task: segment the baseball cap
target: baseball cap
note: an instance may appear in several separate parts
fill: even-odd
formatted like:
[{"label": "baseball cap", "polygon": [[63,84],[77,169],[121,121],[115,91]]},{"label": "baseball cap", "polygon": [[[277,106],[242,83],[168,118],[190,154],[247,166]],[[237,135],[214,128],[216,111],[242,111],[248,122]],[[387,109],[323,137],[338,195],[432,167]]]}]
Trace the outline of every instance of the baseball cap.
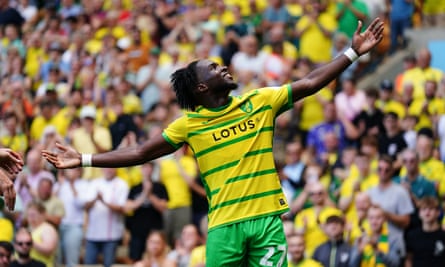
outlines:
[{"label": "baseball cap", "polygon": [[81,110],[79,116],[82,119],[86,118],[90,118],[95,119],[96,117],[96,111],[95,107],[91,106],[83,106]]},{"label": "baseball cap", "polygon": [[380,85],[380,89],[385,90],[392,91],[393,89],[393,85],[392,81],[391,81],[387,79],[386,79],[382,81]]}]

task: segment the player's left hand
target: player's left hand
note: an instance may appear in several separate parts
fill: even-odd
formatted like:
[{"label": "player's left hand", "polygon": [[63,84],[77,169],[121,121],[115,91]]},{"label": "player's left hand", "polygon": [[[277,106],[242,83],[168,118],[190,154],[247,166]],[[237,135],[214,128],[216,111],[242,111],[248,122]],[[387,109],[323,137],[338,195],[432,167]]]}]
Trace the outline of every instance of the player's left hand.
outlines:
[{"label": "player's left hand", "polygon": [[378,44],[383,38],[383,33],[384,25],[379,18],[375,18],[372,22],[364,32],[361,32],[363,24],[362,21],[358,21],[358,26],[352,38],[352,45],[351,45],[354,50],[359,56],[365,54]]},{"label": "player's left hand", "polygon": [[57,168],[62,169],[70,168],[81,167],[81,154],[78,152],[73,148],[69,146],[65,146],[57,142],[56,141],[56,146],[60,153],[56,153],[48,150],[42,150],[42,155],[46,160],[52,164]]}]

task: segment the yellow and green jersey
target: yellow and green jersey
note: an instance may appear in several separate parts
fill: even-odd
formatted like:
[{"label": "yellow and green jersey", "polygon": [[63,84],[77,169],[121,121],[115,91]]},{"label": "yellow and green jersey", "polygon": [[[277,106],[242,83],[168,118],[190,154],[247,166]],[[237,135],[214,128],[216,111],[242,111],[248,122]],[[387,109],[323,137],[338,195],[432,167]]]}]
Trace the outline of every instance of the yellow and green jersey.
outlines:
[{"label": "yellow and green jersey", "polygon": [[254,90],[238,97],[231,97],[228,104],[217,109],[207,109],[199,106],[194,112],[188,112],[168,126],[163,133],[164,138],[172,145],[178,148],[184,143],[190,144],[198,163],[209,203],[209,229],[250,219],[276,214],[280,214],[288,210],[288,204],[281,189],[280,182],[274,164],[272,145],[275,117],[293,106],[290,84],[280,87],[271,87]]}]

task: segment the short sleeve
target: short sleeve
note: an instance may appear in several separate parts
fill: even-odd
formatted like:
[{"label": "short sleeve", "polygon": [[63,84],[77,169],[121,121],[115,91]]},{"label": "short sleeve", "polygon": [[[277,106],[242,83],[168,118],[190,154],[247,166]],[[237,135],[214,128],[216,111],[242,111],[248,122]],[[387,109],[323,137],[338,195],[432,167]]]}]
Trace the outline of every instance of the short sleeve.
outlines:
[{"label": "short sleeve", "polygon": [[407,192],[403,189],[401,191],[400,189],[398,195],[399,195],[397,203],[397,214],[404,215],[408,215],[414,212],[414,208],[411,200],[410,197]]},{"label": "short sleeve", "polygon": [[181,147],[184,142],[186,142],[187,133],[186,120],[186,116],[184,116],[179,118],[173,122],[163,131],[162,135],[166,141],[172,145],[173,147],[177,149]]},{"label": "short sleeve", "polygon": [[280,87],[267,87],[260,89],[261,95],[267,99],[267,103],[271,105],[274,112],[276,117],[277,116],[293,107],[291,84],[287,84]]}]

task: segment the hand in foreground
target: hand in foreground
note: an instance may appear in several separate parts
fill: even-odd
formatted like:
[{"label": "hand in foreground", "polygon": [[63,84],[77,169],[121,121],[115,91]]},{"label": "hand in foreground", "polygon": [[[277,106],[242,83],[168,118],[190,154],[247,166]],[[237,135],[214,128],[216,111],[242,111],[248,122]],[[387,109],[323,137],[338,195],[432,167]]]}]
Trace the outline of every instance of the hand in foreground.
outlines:
[{"label": "hand in foreground", "polygon": [[3,196],[6,206],[9,210],[13,210],[15,205],[16,193],[14,188],[13,177],[11,174],[1,169],[0,170],[0,196]]},{"label": "hand in foreground", "polygon": [[365,31],[361,34],[362,27],[362,23],[363,22],[359,21],[358,26],[352,38],[352,45],[351,45],[354,50],[358,55],[362,55],[369,51],[379,43],[383,38],[383,22],[381,22],[379,18],[375,18]]},{"label": "hand in foreground", "polygon": [[73,148],[69,146],[65,146],[57,142],[56,143],[56,148],[61,151],[58,153],[46,150],[42,150],[42,156],[49,162],[57,168],[62,169],[73,168],[82,166],[81,165],[81,154],[78,152]]},{"label": "hand in foreground", "polygon": [[1,148],[0,151],[0,167],[11,174],[11,175],[15,175],[19,173],[22,169],[24,162],[20,154],[8,148]]}]

